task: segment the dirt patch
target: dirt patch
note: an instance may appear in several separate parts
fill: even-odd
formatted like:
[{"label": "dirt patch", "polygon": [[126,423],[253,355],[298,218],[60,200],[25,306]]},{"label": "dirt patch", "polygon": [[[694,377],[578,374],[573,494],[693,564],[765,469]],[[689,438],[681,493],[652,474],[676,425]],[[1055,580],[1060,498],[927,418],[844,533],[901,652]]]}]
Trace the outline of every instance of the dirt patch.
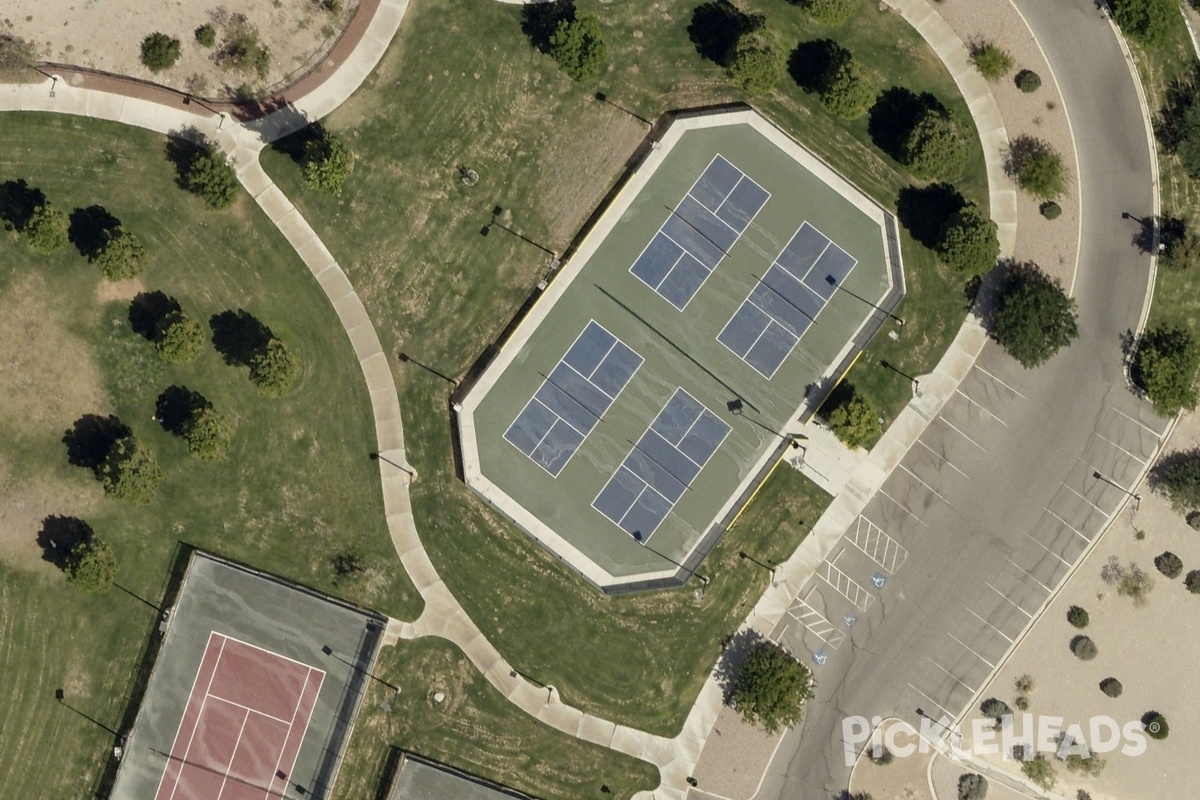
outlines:
[{"label": "dirt patch", "polygon": [[[919,735],[909,724],[899,720],[885,720],[873,734],[870,746],[860,754],[851,776],[851,790],[858,792],[866,792],[876,800],[935,800],[929,785],[928,775],[931,753],[923,747]],[[891,763],[883,765],[874,763],[869,755],[877,739],[882,748],[895,753]],[[911,754],[904,755],[911,748]]]},{"label": "dirt patch", "polygon": [[80,492],[77,486],[67,482],[39,481],[20,482],[15,476],[15,464],[0,461],[0,560],[15,566],[51,573],[57,572],[57,568],[42,558],[42,549],[37,542],[38,534],[46,517],[53,515],[85,516],[94,506],[100,494],[98,486],[92,491]]},{"label": "dirt patch", "polygon": [[[261,88],[295,80],[331,48],[358,6],[358,0],[342,0],[336,13],[325,10],[319,0],[251,0],[226,7],[213,0],[82,0],[70,5],[29,0],[7,0],[3,22],[10,33],[34,42],[43,60],[86,67],[147,80],[204,97],[229,97],[242,83]],[[260,78],[252,69],[244,73],[223,69],[218,62],[234,15],[241,15],[270,53],[270,66]],[[181,55],[175,66],[155,74],[140,62],[141,39],[152,32],[162,32],[181,41]],[[196,40],[195,29],[210,23],[216,28],[215,46],[205,47]]]},{"label": "dirt patch", "polygon": [[693,773],[703,790],[733,800],[748,800],[757,792],[764,774],[783,736],[783,732],[772,735],[757,727],[745,723],[735,711],[727,707],[722,707]]},{"label": "dirt patch", "polygon": [[138,294],[145,291],[145,286],[139,277],[127,280],[114,282],[104,280],[99,282],[95,294],[97,302],[102,303],[119,300],[131,300]]}]

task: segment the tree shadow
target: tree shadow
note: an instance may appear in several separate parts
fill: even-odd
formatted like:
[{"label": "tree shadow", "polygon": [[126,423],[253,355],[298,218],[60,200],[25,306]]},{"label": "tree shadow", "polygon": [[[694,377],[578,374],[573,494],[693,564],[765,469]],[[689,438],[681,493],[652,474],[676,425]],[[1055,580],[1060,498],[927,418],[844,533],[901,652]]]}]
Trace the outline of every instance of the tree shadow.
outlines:
[{"label": "tree shadow", "polygon": [[130,304],[128,317],[134,332],[151,342],[157,342],[160,337],[160,327],[162,322],[169,314],[182,311],[179,303],[173,298],[157,290],[152,292],[142,292],[135,296]]},{"label": "tree shadow", "polygon": [[875,145],[894,159],[899,161],[902,155],[901,151],[905,140],[923,113],[930,110],[947,111],[942,103],[931,93],[925,91],[919,95],[907,88],[894,86],[881,93],[869,112],[868,123],[868,132]]},{"label": "tree shadow", "polygon": [[830,38],[800,42],[789,56],[788,67],[789,74],[798,86],[805,91],[812,93],[821,91],[825,77],[830,71],[850,57],[850,52]]},{"label": "tree shadow", "polygon": [[75,517],[55,515],[45,517],[35,540],[43,552],[42,559],[61,569],[66,569],[71,564],[71,552],[79,544],[91,541],[94,536],[94,531],[84,520]]},{"label": "tree shadow", "polygon": [[1050,146],[1043,140],[1028,134],[1022,134],[1010,140],[1008,149],[1004,159],[1004,168],[1007,176],[1015,178],[1031,160],[1052,153]]},{"label": "tree shadow", "polygon": [[313,122],[287,135],[273,141],[270,145],[271,149],[287,156],[294,162],[298,164],[303,161],[306,148],[309,142],[321,139],[326,133],[320,122]]},{"label": "tree shadow", "polygon": [[62,440],[67,449],[69,463],[75,466],[88,468],[99,478],[101,469],[107,456],[116,442],[132,434],[132,430],[113,414],[106,417],[95,414],[86,414],[77,419],[73,426],[65,432]]},{"label": "tree shadow", "polygon": [[169,387],[158,396],[155,409],[155,418],[166,432],[179,436],[183,435],[186,424],[200,411],[211,407],[211,403],[201,394],[191,390],[184,386],[174,385]]},{"label": "tree shadow", "polygon": [[907,186],[899,192],[897,200],[897,219],[916,241],[928,248],[933,249],[937,245],[941,230],[948,218],[966,206],[966,201],[953,185],[945,183],[935,183],[923,187]]},{"label": "tree shadow", "polygon": [[212,342],[215,348],[222,356],[226,364],[233,366],[249,366],[254,357],[264,352],[274,336],[270,329],[250,313],[239,308],[236,312],[229,310],[213,315],[209,322],[212,333]]},{"label": "tree shadow", "polygon": [[97,256],[105,245],[109,232],[119,227],[121,222],[103,207],[98,205],[93,205],[86,208],[77,208],[72,211],[69,221],[68,238],[81,255],[91,260]]},{"label": "tree shadow", "polygon": [[1200,447],[1175,451],[1160,457],[1147,474],[1147,484],[1152,491],[1161,494],[1165,494],[1166,488],[1164,480],[1164,476],[1168,475],[1183,465],[1200,461]]},{"label": "tree shadow", "polygon": [[561,21],[573,21],[577,18],[574,0],[543,0],[539,2],[528,2],[523,5],[521,28],[523,33],[534,47],[544,54],[550,52],[550,38]]},{"label": "tree shadow", "polygon": [[1173,154],[1177,151],[1186,134],[1185,117],[1196,101],[1197,85],[1200,81],[1200,63],[1194,63],[1190,69],[1170,82],[1165,89],[1163,104],[1158,114],[1153,121],[1153,126],[1156,140],[1165,152]]},{"label": "tree shadow", "polygon": [[189,126],[178,130],[170,131],[164,149],[166,158],[174,167],[176,174],[175,182],[177,186],[186,190],[189,186],[188,176],[197,159],[205,152],[204,146],[205,138],[201,132],[194,127]]},{"label": "tree shadow", "polygon": [[5,230],[23,231],[35,209],[46,203],[46,197],[40,189],[30,187],[24,178],[15,180],[10,180],[0,183],[0,220],[3,220]]},{"label": "tree shadow", "polygon": [[1133,218],[1140,224],[1131,241],[1140,253],[1147,254],[1155,252],[1157,238],[1157,249],[1162,253],[1168,252],[1183,240],[1187,232],[1187,221],[1183,218],[1164,214],[1157,217],[1149,216],[1141,219]]},{"label": "tree shadow", "polygon": [[727,0],[711,0],[694,8],[688,30],[689,38],[700,56],[723,67],[728,66],[739,38],[744,34],[761,29],[765,24],[765,16],[761,14],[747,14]]},{"label": "tree shadow", "polygon": [[742,668],[751,653],[767,640],[757,631],[747,628],[727,637],[722,644],[722,650],[713,673],[722,690],[725,705],[730,703]]}]

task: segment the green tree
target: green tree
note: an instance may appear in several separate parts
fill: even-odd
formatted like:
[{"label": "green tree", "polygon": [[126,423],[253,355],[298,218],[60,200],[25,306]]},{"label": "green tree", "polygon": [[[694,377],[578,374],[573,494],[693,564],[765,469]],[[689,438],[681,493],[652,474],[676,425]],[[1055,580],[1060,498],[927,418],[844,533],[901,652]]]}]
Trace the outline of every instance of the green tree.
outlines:
[{"label": "green tree", "polygon": [[1021,768],[1026,777],[1041,788],[1049,790],[1056,784],[1057,776],[1052,765],[1043,753],[1038,753],[1034,758],[1022,761]]},{"label": "green tree", "polygon": [[212,142],[203,142],[198,145],[199,151],[192,160],[183,178],[184,185],[187,190],[201,197],[208,208],[218,210],[230,207],[236,199],[238,188],[238,181],[232,160]]},{"label": "green tree", "polygon": [[1088,627],[1090,620],[1088,612],[1082,607],[1072,605],[1067,612],[1067,621],[1074,627],[1078,629],[1083,629]]},{"label": "green tree", "polygon": [[953,115],[940,109],[928,108],[921,115],[901,144],[901,162],[918,178],[953,181],[962,175],[968,160],[968,141],[963,127]]},{"label": "green tree", "polygon": [[108,280],[117,281],[130,279],[140,274],[145,255],[145,251],[137,237],[122,226],[118,225],[105,231],[103,244],[93,259]]},{"label": "green tree", "polygon": [[1010,176],[1014,178],[1018,186],[1036,199],[1043,200],[1051,200],[1065,194],[1068,174],[1066,168],[1060,155],[1044,141],[1028,135],[1021,135],[1011,142],[1005,166]]},{"label": "green tree", "polygon": [[1098,653],[1098,648],[1093,640],[1089,637],[1085,635],[1077,635],[1071,639],[1069,646],[1072,653],[1081,660],[1085,661],[1089,661],[1094,659]]},{"label": "green tree", "polygon": [[117,570],[117,559],[110,546],[101,538],[94,536],[75,544],[68,556],[66,564],[67,581],[86,593],[102,593],[108,590],[114,582]]},{"label": "green tree", "polygon": [[23,232],[30,247],[40,253],[48,254],[60,249],[68,243],[69,222],[66,214],[48,202],[34,209],[25,225]]},{"label": "green tree", "polygon": [[1169,551],[1165,551],[1154,559],[1155,567],[1166,577],[1170,579],[1176,578],[1182,573],[1183,567],[1183,563],[1179,556]]},{"label": "green tree", "polygon": [[1024,367],[1033,368],[1044,362],[1079,336],[1075,300],[1067,296],[1058,281],[1049,277],[1031,262],[1006,264],[997,297],[992,327],[993,337]]},{"label": "green tree", "polygon": [[1154,585],[1151,577],[1135,563],[1131,562],[1127,565],[1122,565],[1116,555],[1110,557],[1101,570],[1101,578],[1106,584],[1116,587],[1118,595],[1130,597],[1136,606],[1144,606],[1148,601],[1148,596]]},{"label": "green tree", "polygon": [[1015,79],[1015,85],[1024,93],[1032,93],[1038,90],[1041,85],[1041,77],[1035,72],[1028,69],[1023,69],[1016,74]]},{"label": "green tree", "polygon": [[1005,701],[993,697],[983,700],[980,706],[980,713],[985,717],[991,718],[995,720],[999,723],[1003,717],[1012,715],[1012,709]]},{"label": "green tree", "polygon": [[1200,570],[1192,570],[1186,575],[1184,583],[1190,593],[1196,594],[1200,594]]},{"label": "green tree", "polygon": [[161,476],[161,471],[152,453],[138,443],[133,436],[126,436],[115,442],[100,467],[100,480],[107,495],[142,505],[147,505],[154,499]]},{"label": "green tree", "polygon": [[864,447],[875,441],[882,434],[878,414],[867,399],[851,387],[846,395],[838,400],[829,412],[827,418],[830,428],[839,441],[853,449]]},{"label": "green tree", "polygon": [[1131,367],[1131,376],[1134,382],[1143,389],[1158,413],[1165,417],[1171,417],[1183,410],[1195,410],[1198,399],[1194,384],[1197,371],[1200,366],[1200,349],[1188,329],[1160,324],[1144,332],[1137,345]]},{"label": "green tree", "polygon": [[202,351],[205,341],[205,333],[200,323],[179,310],[168,312],[159,323],[158,334],[155,345],[159,354],[164,360],[174,363],[185,363],[195,360]]},{"label": "green tree", "polygon": [[289,391],[298,377],[301,365],[299,358],[278,339],[271,339],[263,350],[253,357],[250,366],[250,378],[262,395],[269,396],[280,396]]},{"label": "green tree", "polygon": [[607,61],[608,55],[597,15],[585,14],[573,20],[567,19],[560,20],[555,30],[550,37],[550,53],[557,62],[564,73],[577,82],[588,81],[597,75],[601,66]]},{"label": "green tree", "polygon": [[1013,68],[1013,61],[1010,55],[1003,49],[991,42],[979,42],[972,45],[970,56],[973,63],[984,78],[989,81],[996,81],[1004,77]]},{"label": "green tree", "polygon": [[1188,226],[1177,236],[1171,237],[1163,241],[1164,248],[1159,257],[1159,263],[1170,269],[1179,270],[1185,270],[1200,264],[1200,236]]},{"label": "green tree", "polygon": [[1070,753],[1064,758],[1065,767],[1071,772],[1093,777],[1099,776],[1106,765],[1106,760],[1094,754],[1084,755],[1078,753]]},{"label": "green tree", "polygon": [[1177,513],[1200,506],[1200,450],[1176,452],[1162,459],[1154,467],[1151,475],[1152,485],[1169,499]]},{"label": "green tree", "polygon": [[770,92],[782,77],[785,71],[784,54],[766,35],[756,31],[748,31],[739,37],[731,60],[728,67],[729,74],[749,96],[760,96]]},{"label": "green tree", "polygon": [[861,0],[803,0],[802,5],[805,11],[812,19],[829,26],[839,26],[848,20],[861,4]]},{"label": "green tree", "polygon": [[936,249],[941,261],[956,270],[971,275],[980,274],[990,269],[995,263],[999,255],[998,227],[975,203],[969,203],[947,218],[939,234]]},{"label": "green tree", "polygon": [[157,73],[172,67],[179,59],[181,52],[181,40],[160,32],[155,32],[144,37],[141,43],[141,62],[153,72]]},{"label": "green tree", "polygon": [[1169,727],[1165,718],[1162,714],[1156,711],[1150,711],[1142,716],[1141,721],[1145,727],[1146,732],[1149,737],[1156,740],[1162,740],[1167,738],[1169,734]]},{"label": "green tree", "polygon": [[1123,692],[1123,686],[1117,678],[1113,677],[1108,677],[1100,682],[1099,686],[1102,692],[1107,696],[1111,698],[1115,698],[1120,697]]},{"label": "green tree", "polygon": [[208,404],[196,410],[183,426],[183,436],[191,453],[204,461],[224,460],[227,456],[234,432],[234,425],[228,418]]},{"label": "green tree", "polygon": [[322,128],[320,133],[306,142],[302,158],[303,181],[308,188],[336,196],[340,196],[345,181],[353,167],[353,156],[343,141],[328,131]]},{"label": "green tree", "polygon": [[210,23],[205,23],[195,29],[194,34],[196,40],[202,47],[210,48],[214,46],[216,42],[216,28]]},{"label": "green tree", "polygon": [[837,60],[821,79],[820,98],[823,106],[830,114],[843,119],[855,119],[862,116],[874,104],[876,92],[873,80],[869,72],[857,59],[848,55]]},{"label": "green tree", "polygon": [[1114,12],[1114,19],[1125,33],[1147,45],[1156,45],[1165,42],[1170,36],[1173,23],[1178,24],[1178,6],[1170,0],[1113,0]]},{"label": "green tree", "polygon": [[779,646],[769,641],[760,641],[754,645],[739,673],[731,697],[731,703],[747,723],[762,726],[769,733],[774,733],[782,728],[794,726],[800,721],[804,702],[811,696],[813,684],[812,675],[806,666],[791,656]]},{"label": "green tree", "polygon": [[959,800],[982,800],[987,797],[988,783],[985,777],[977,773],[965,773],[960,776],[957,795]]}]

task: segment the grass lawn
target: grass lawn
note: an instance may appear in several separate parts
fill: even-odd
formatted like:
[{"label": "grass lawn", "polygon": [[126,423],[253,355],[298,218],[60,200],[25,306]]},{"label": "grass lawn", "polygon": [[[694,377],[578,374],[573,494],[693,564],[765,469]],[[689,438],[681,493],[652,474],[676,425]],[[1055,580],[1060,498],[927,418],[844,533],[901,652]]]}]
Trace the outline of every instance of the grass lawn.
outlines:
[{"label": "grass lawn", "polygon": [[[369,400],[349,341],[320,288],[288,244],[245,194],[228,213],[208,213],[200,200],[176,188],[161,136],[115,124],[54,115],[0,114],[0,182],[24,178],[62,210],[102,205],[145,243],[147,267],[137,281],[111,285],[71,246],[50,257],[35,254],[14,232],[0,233],[0,470],[0,660],[5,678],[0,695],[0,774],[11,797],[87,796],[108,750],[102,729],[54,703],[54,689],[63,688],[70,706],[110,726],[118,724],[144,640],[157,614],[133,595],[157,603],[179,539],[403,618],[417,616],[422,602],[396,560],[384,521],[377,465],[367,457],[375,442]],[[193,364],[167,365],[130,326],[129,299],[142,290],[163,290],[204,323],[215,313],[244,307],[268,325],[303,358],[304,372],[293,391],[279,400],[259,397],[243,369],[226,365],[210,345]],[[156,456],[164,474],[156,501],[139,507],[106,498],[90,470],[69,464],[62,438],[78,417],[89,413],[117,415]],[[43,557],[36,536],[49,515],[78,516],[112,544],[120,563],[117,589],[92,599],[78,594]],[[225,462],[201,462],[152,419],[158,394],[176,383],[201,393],[238,424],[230,455]],[[336,584],[330,559],[349,550],[359,552],[369,569],[353,581]]]},{"label": "grass lawn", "polygon": [[[356,151],[358,163],[340,199],[304,192],[297,167],[284,152],[264,152],[264,167],[306,215],[359,290],[385,345],[448,375],[461,375],[503,328],[549,266],[549,255],[501,229],[479,235],[498,205],[504,225],[547,248],[562,252],[616,179],[648,128],[633,115],[653,120],[669,109],[741,99],[719,66],[700,57],[686,32],[697,1],[667,0],[613,10],[593,0],[579,2],[580,12],[599,12],[611,56],[609,69],[589,85],[575,86],[521,34],[521,7],[464,0],[415,0],[391,49],[363,88],[324,122]],[[559,687],[565,701],[621,722],[674,735],[720,647],[765,584],[766,574],[736,557],[740,549],[773,559],[789,555],[828,499],[790,470],[779,470],[755,508],[704,565],[714,578],[701,601],[689,589],[615,600],[599,596],[453,480],[445,382],[409,364],[399,375],[409,455],[422,474],[412,494],[418,530],[442,576],[489,639],[523,672]],[[899,343],[881,337],[861,359],[850,379],[891,419],[912,396],[907,380],[877,365],[883,358],[910,375],[925,373],[937,362],[964,317],[963,281],[938,269],[932,255],[904,235],[909,295],[899,311],[907,323]],[[839,31],[809,25],[799,9],[781,0],[756,0],[746,10],[762,10],[788,51],[801,41],[833,35],[854,51],[879,78],[881,90],[897,79],[915,92],[930,91],[969,122],[952,80],[916,33],[899,18],[867,4]],[[788,78],[756,105],[888,208],[911,180],[868,139],[866,120],[835,122]],[[987,206],[982,153],[976,144],[961,192]],[[459,178],[459,167],[475,169],[481,181],[468,189]]]},{"label": "grass lawn", "polygon": [[[659,783],[658,769],[651,764],[568,736],[520,712],[488,682],[459,650],[444,640],[432,638],[400,643],[382,650],[376,672],[383,679],[401,687],[399,696],[379,682],[372,682],[363,705],[340,776],[335,797],[347,800],[374,797],[390,746],[397,746],[467,769],[474,774],[541,798],[626,798],[641,790],[653,790]],[[439,705],[432,696],[440,690],[446,697]],[[611,794],[602,793],[601,786],[607,786]]]}]

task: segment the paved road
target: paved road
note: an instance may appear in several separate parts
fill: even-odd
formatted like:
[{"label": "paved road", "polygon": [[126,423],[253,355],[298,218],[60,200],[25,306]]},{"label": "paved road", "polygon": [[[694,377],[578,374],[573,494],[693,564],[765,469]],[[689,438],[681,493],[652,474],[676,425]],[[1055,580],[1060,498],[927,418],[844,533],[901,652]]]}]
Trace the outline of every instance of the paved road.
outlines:
[{"label": "paved road", "polygon": [[[1147,289],[1149,260],[1130,247],[1137,222],[1122,220],[1122,211],[1145,217],[1152,212],[1151,166],[1140,105],[1119,45],[1090,0],[1016,0],[1055,69],[1076,136],[1083,200],[1083,234],[1075,294],[1079,302],[1081,339],[1042,368],[1027,372],[990,343],[957,393],[934,420],[801,593],[775,635],[804,658],[820,651],[827,660],[817,668],[818,690],[802,729],[787,736],[757,797],[825,800],[847,785],[849,770],[843,759],[841,720],[848,715],[895,715],[919,725],[916,709],[933,716],[960,714],[1014,640],[1118,507],[1157,447],[1166,423],[1125,389],[1119,334],[1138,325]],[[872,584],[876,572],[887,581],[881,589]]]}]

